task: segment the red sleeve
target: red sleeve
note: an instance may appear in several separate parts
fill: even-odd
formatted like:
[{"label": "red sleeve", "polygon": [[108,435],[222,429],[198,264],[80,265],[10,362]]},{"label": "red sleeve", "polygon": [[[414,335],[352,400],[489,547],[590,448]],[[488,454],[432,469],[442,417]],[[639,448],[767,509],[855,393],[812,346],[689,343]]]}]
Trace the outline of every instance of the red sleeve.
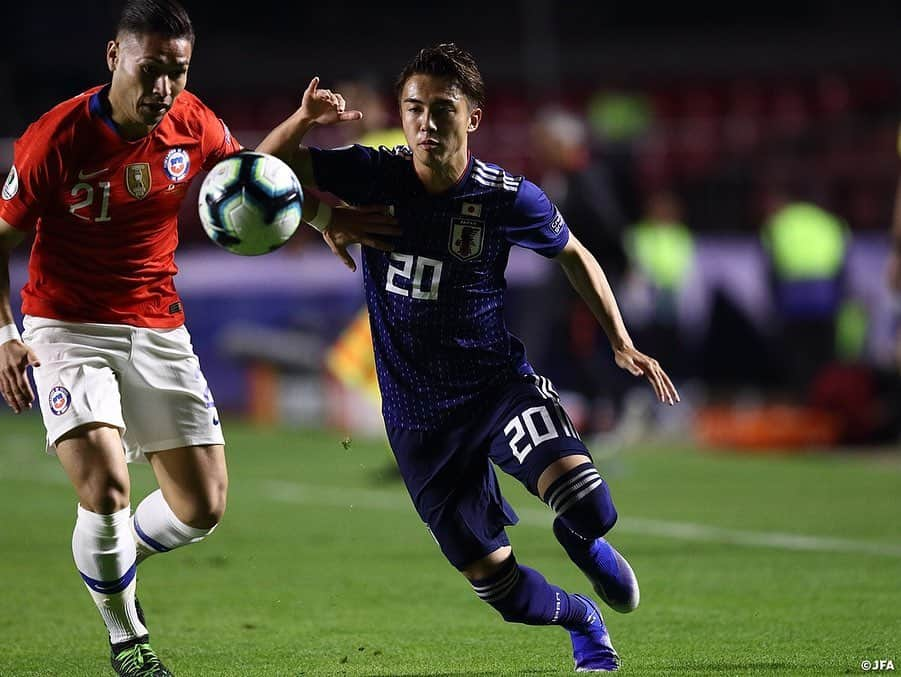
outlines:
[{"label": "red sleeve", "polygon": [[203,140],[202,144],[204,157],[203,168],[208,171],[217,163],[226,157],[244,148],[232,135],[224,121],[216,116],[212,110],[201,104],[199,113],[202,119],[203,133]]},{"label": "red sleeve", "polygon": [[39,124],[32,124],[15,143],[13,166],[3,186],[0,202],[0,217],[18,230],[27,231],[32,229],[47,204],[52,177],[59,174],[59,154],[52,144],[50,132]]}]

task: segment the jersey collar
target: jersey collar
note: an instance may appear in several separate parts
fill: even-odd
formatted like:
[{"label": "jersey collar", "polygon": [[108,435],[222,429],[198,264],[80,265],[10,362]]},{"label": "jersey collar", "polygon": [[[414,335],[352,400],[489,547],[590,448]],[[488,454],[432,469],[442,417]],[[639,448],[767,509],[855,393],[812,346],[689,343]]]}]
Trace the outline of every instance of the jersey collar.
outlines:
[{"label": "jersey collar", "polygon": [[118,127],[109,114],[108,96],[111,84],[107,84],[92,95],[89,101],[89,109],[91,114],[99,119],[112,131],[118,135]]}]

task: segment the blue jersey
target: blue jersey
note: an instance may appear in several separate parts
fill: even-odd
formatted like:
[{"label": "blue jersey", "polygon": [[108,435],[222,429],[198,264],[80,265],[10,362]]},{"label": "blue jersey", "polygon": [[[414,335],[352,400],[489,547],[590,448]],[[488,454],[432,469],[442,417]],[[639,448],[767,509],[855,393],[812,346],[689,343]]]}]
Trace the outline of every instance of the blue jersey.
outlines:
[{"label": "blue jersey", "polygon": [[363,273],[385,421],[389,425],[412,430],[433,430],[457,416],[462,417],[481,394],[532,371],[521,342],[507,330],[504,318],[505,270],[511,245],[526,247],[551,258],[565,247],[570,234],[561,214],[535,184],[472,157],[459,183],[441,194],[428,194],[416,174],[409,149],[374,149],[357,145],[335,150],[310,149],[316,185],[353,205],[383,204],[392,206],[402,231],[392,253],[363,247]]}]

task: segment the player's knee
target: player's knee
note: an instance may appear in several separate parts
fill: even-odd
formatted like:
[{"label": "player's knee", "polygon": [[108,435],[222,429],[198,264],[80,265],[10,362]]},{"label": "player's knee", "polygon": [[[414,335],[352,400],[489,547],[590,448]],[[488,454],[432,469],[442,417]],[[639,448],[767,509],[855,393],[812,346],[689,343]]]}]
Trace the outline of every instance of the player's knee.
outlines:
[{"label": "player's knee", "polygon": [[601,478],[593,464],[585,463],[573,469],[554,481],[545,493],[545,500],[554,510],[561,521],[571,530],[586,540],[592,540],[604,536],[616,523],[618,515],[607,485]]},{"label": "player's knee", "polygon": [[129,484],[120,480],[113,475],[100,481],[93,482],[90,486],[82,488],[79,492],[79,502],[83,508],[91,512],[104,515],[109,515],[129,507],[130,503]]},{"label": "player's knee", "polygon": [[226,510],[227,498],[227,484],[223,482],[216,482],[210,484],[201,492],[192,497],[192,501],[183,509],[188,513],[183,516],[179,516],[182,521],[193,528],[202,529],[212,529],[220,522]]}]

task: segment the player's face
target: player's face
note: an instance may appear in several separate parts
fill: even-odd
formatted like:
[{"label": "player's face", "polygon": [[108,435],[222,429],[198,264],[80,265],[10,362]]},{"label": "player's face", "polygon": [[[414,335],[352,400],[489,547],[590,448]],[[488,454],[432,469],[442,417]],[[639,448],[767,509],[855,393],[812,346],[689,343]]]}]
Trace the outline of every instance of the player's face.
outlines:
[{"label": "player's face", "polygon": [[185,87],[192,50],[192,42],[185,38],[166,38],[156,34],[123,33],[108,44],[107,53],[108,65],[112,73],[110,97],[114,121],[128,131],[146,134],[161,121]]},{"label": "player's face", "polygon": [[450,78],[419,74],[407,78],[402,90],[400,100],[402,125],[408,145],[419,162],[432,167],[450,164],[459,154],[466,155],[468,146],[468,134],[478,128],[482,111],[478,108],[472,108],[469,101],[456,84]]}]

